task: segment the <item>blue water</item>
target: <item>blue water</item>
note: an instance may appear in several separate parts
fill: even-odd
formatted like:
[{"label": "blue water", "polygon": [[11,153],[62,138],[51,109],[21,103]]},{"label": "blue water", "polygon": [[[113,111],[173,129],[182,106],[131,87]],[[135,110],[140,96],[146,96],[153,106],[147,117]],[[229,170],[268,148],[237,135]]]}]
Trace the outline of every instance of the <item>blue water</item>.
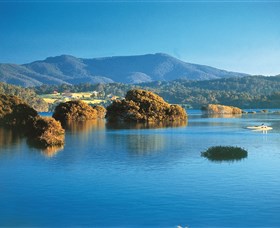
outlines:
[{"label": "blue water", "polygon": [[[7,130],[0,129],[0,226],[40,226],[54,227],[61,226],[120,227],[175,227],[179,225],[191,227],[264,227],[280,227],[279,213],[280,209],[280,115],[272,114],[251,114],[236,118],[206,118],[198,112],[190,112],[187,126],[163,128],[135,129],[131,128],[117,129],[110,127],[103,121],[98,121],[68,126],[66,133],[66,146],[52,151],[44,151],[29,147],[26,143],[26,139]],[[223,145],[240,146],[248,151],[248,157],[240,161],[228,162],[212,162],[200,156],[201,152],[214,145]],[[274,129],[266,133],[247,130],[245,126],[263,124],[271,125]]]}]

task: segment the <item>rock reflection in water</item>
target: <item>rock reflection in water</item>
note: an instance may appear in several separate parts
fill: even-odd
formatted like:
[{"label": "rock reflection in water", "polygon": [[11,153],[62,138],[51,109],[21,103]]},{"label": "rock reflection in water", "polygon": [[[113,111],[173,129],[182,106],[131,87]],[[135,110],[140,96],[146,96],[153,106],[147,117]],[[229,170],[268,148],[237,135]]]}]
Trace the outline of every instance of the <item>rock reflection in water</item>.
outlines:
[{"label": "rock reflection in water", "polygon": [[80,122],[70,121],[66,122],[66,123],[64,126],[66,130],[66,131],[70,131],[76,133],[84,133],[86,134],[93,130],[100,130],[105,129],[105,120],[87,120],[85,121],[78,121]]},{"label": "rock reflection in water", "polygon": [[107,129],[119,130],[123,129],[140,130],[138,131],[132,131],[132,133],[126,134],[124,139],[123,137],[124,142],[127,146],[127,150],[132,154],[141,155],[146,155],[156,153],[161,151],[165,148],[166,144],[166,136],[161,134],[158,132],[149,132],[151,131],[144,132],[141,130],[150,129],[169,128],[187,126],[187,121],[179,122],[173,122],[163,123],[165,122],[151,123],[113,123],[109,122],[105,124]]},{"label": "rock reflection in water", "polygon": [[226,159],[219,159],[211,158],[207,158],[208,160],[214,163],[236,163],[241,161],[247,158],[247,156],[243,158]]},{"label": "rock reflection in water", "polygon": [[242,114],[203,114],[202,117],[205,118],[241,118],[242,116]]},{"label": "rock reflection in water", "polygon": [[36,149],[36,152],[40,153],[44,156],[50,158],[55,156],[56,154],[64,149],[64,146],[51,146],[47,147],[37,146],[39,145],[35,143],[31,140],[27,139],[27,145],[31,148]]},{"label": "rock reflection in water", "polygon": [[96,120],[90,120],[75,122],[76,121],[69,122],[65,125],[66,133],[66,148],[67,146],[67,139],[68,139],[67,135],[74,135],[76,136],[72,138],[72,143],[75,142],[77,143],[80,151],[83,148],[87,149],[86,148],[88,144],[88,142],[94,141],[95,145],[102,144],[104,143],[106,138],[105,129],[105,122],[107,122],[103,119],[98,119]]},{"label": "rock reflection in water", "polygon": [[106,128],[109,129],[150,129],[165,128],[178,127],[187,126],[187,121],[180,121],[178,122],[148,122],[142,123],[124,122],[107,122],[106,124]]},{"label": "rock reflection in water", "polygon": [[58,152],[64,149],[64,146],[59,146],[55,147],[48,147],[42,150],[42,154],[46,157],[51,158],[55,156]]},{"label": "rock reflection in water", "polygon": [[131,135],[127,135],[127,148],[129,152],[134,154],[141,155],[146,155],[155,153],[159,152],[165,148],[165,143],[166,141],[164,136],[163,135],[155,134],[150,134],[146,135],[140,134],[135,134]]},{"label": "rock reflection in water", "polygon": [[23,137],[23,136],[14,130],[1,127],[0,128],[0,148],[5,147],[9,147],[11,145],[15,145],[20,143]]}]

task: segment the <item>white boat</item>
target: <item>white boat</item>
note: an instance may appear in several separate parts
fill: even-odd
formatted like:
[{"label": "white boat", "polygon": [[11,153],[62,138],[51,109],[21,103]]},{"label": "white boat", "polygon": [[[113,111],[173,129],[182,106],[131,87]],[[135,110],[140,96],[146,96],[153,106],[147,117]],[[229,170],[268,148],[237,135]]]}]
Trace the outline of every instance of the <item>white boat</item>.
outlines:
[{"label": "white boat", "polygon": [[266,131],[271,130],[274,128],[265,125],[262,125],[258,126],[248,126],[247,129],[258,131]]}]

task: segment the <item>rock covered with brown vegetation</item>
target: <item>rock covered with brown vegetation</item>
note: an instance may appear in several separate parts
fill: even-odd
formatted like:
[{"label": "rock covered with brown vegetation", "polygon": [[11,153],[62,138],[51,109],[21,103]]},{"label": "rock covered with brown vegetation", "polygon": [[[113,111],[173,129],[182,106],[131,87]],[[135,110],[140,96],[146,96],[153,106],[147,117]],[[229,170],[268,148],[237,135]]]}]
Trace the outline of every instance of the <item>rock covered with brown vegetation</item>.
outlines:
[{"label": "rock covered with brown vegetation", "polygon": [[34,120],[38,115],[37,111],[28,105],[20,99],[18,97],[11,95],[7,95],[1,94],[0,97],[0,124],[6,126],[24,128],[33,122]]},{"label": "rock covered with brown vegetation", "polygon": [[102,107],[104,106],[96,105],[98,106],[93,106],[93,110],[94,108],[97,112],[97,116],[100,120],[101,119],[105,118],[106,112],[107,111],[106,108]]},{"label": "rock covered with brown vegetation", "polygon": [[78,100],[73,100],[75,101],[70,101],[61,103],[56,107],[53,116],[53,118],[60,121],[64,123],[65,122],[71,120],[79,121],[90,120],[104,117],[105,115],[105,108],[104,108],[100,106],[92,107],[86,103],[82,101]]},{"label": "rock covered with brown vegetation", "polygon": [[31,129],[28,135],[29,139],[30,140],[28,141],[37,146],[43,147],[56,146],[60,146],[64,145],[64,134],[65,132],[60,123],[60,122],[51,117],[38,117],[32,124]]},{"label": "rock covered with brown vegetation", "polygon": [[6,95],[0,94],[0,124],[14,129],[17,129],[18,133],[24,133],[28,137],[28,141],[37,146],[43,147],[56,146],[60,146],[64,144],[64,131],[60,123],[53,118],[47,117],[40,117],[35,109],[34,109],[17,97],[12,95]]},{"label": "rock covered with brown vegetation", "polygon": [[16,96],[10,95],[0,94],[0,118],[2,119],[5,115],[9,114],[13,111],[13,107],[19,104],[23,104],[24,102]]},{"label": "rock covered with brown vegetation", "polygon": [[242,114],[242,110],[241,109],[237,107],[221,105],[217,104],[209,104],[206,106],[202,107],[202,111],[207,114],[238,114]]},{"label": "rock covered with brown vegetation", "polygon": [[13,127],[19,127],[24,128],[29,126],[29,124],[31,124],[38,115],[37,111],[28,105],[26,104],[19,104],[14,107],[13,112],[5,116],[4,120],[6,125]]},{"label": "rock covered with brown vegetation", "polygon": [[124,100],[118,100],[114,101],[111,105],[107,107],[107,112],[106,117],[109,122],[147,122],[170,121],[185,121],[187,117],[186,111],[182,107],[178,105],[171,105],[166,102],[159,96],[151,92],[139,89],[135,89],[127,92],[126,96]]}]

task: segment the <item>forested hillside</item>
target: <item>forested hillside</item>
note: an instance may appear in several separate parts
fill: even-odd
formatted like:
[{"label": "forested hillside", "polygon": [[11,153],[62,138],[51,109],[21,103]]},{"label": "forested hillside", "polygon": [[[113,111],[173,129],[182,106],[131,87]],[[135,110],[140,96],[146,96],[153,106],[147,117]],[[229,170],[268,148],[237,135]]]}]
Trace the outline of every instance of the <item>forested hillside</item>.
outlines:
[{"label": "forested hillside", "polygon": [[177,80],[169,82],[162,82],[160,81],[148,83],[144,83],[135,85],[118,83],[100,84],[59,85],[35,87],[35,91],[39,94],[53,93],[53,91],[64,92],[75,92],[96,91],[101,92],[106,96],[110,94],[123,97],[127,91],[133,88],[143,88],[155,92],[164,98],[167,102],[182,104],[195,108],[199,108],[203,105],[211,103],[217,103],[238,106],[242,108],[280,108],[280,76],[269,77],[259,76],[249,76],[247,77],[222,79],[214,80],[197,81],[183,80]]},{"label": "forested hillside", "polygon": [[49,57],[44,60],[37,61],[21,65],[15,64],[0,64],[0,82],[5,82],[11,84],[18,85],[26,87],[31,86],[39,86],[45,84],[54,85],[67,84],[92,83],[105,83],[116,82],[132,84],[136,83],[156,81],[169,81],[177,79],[200,80],[205,80],[223,78],[248,76],[247,74],[223,70],[203,65],[188,63],[166,54],[162,53],[151,54],[132,56],[121,56],[87,59],[73,57],[75,56],[64,55],[53,57]]}]

